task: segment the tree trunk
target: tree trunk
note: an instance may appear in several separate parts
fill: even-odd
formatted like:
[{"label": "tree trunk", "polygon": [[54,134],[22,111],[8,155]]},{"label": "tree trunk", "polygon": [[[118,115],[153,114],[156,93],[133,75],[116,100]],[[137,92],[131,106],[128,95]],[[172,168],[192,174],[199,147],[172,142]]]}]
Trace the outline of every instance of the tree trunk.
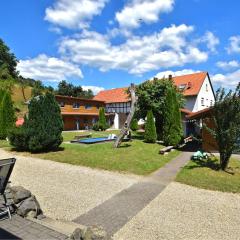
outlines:
[{"label": "tree trunk", "polygon": [[127,133],[129,130],[132,119],[134,115],[136,106],[137,98],[135,92],[135,88],[134,84],[131,84],[130,88],[131,100],[131,109],[129,114],[128,115],[126,122],[122,128],[119,135],[114,143],[114,148],[118,148],[120,145],[125,135],[127,135]]},{"label": "tree trunk", "polygon": [[220,166],[221,170],[225,171],[227,169],[231,155],[232,154],[220,153]]}]

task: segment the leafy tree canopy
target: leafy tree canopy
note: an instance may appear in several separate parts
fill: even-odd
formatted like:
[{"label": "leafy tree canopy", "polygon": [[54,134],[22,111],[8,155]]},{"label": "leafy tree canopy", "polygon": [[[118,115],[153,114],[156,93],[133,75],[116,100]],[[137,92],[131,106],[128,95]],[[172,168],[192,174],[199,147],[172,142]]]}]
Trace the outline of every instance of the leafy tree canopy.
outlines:
[{"label": "leafy tree canopy", "polygon": [[64,80],[58,84],[58,88],[56,92],[59,95],[67,96],[78,97],[88,98],[89,99],[93,97],[93,93],[90,89],[86,90],[82,90],[84,89],[80,86],[74,86],[73,84],[69,83],[68,83]]},{"label": "leafy tree canopy", "polygon": [[0,77],[4,79],[10,78],[9,77],[9,75],[14,78],[17,77],[18,74],[16,70],[17,63],[18,61],[13,53],[12,54],[9,48],[4,42],[1,38],[0,40]]},{"label": "leafy tree canopy", "polygon": [[213,110],[213,119],[215,124],[215,128],[211,129],[207,128],[216,140],[218,145],[220,156],[220,165],[222,170],[226,170],[231,156],[234,151],[240,151],[240,82],[234,91],[231,90],[227,92],[223,87],[217,90],[216,97],[216,101]]}]

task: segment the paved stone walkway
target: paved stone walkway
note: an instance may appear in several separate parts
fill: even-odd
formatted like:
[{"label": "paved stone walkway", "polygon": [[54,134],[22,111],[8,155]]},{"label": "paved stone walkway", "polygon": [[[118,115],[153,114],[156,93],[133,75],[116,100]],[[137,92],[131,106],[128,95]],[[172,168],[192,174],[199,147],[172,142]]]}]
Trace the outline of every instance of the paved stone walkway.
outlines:
[{"label": "paved stone walkway", "polygon": [[17,215],[14,215],[11,220],[7,219],[4,220],[0,220],[0,239],[22,239],[37,240],[41,239],[54,240],[60,240],[67,239],[67,236],[64,235],[46,227],[39,224],[23,218]]},{"label": "paved stone walkway", "polygon": [[103,227],[107,231],[109,235],[113,235],[115,233],[120,229],[131,219],[159,194],[170,182],[174,180],[177,173],[189,160],[192,153],[188,152],[184,152],[168,163],[163,167],[159,170],[148,177],[141,182],[137,183],[126,189],[122,191],[103,203],[84,214],[75,219],[74,222],[82,224],[89,226],[94,225],[98,225]]}]

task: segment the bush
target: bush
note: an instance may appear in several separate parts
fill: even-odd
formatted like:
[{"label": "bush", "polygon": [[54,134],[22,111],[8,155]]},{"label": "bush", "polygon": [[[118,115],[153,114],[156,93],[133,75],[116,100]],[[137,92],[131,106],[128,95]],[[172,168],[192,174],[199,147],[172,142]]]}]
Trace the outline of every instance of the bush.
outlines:
[{"label": "bush", "polygon": [[6,139],[8,132],[11,129],[15,126],[16,117],[15,116],[15,112],[11,98],[11,97],[10,93],[4,90],[0,90],[0,139]]},{"label": "bush", "polygon": [[179,103],[177,99],[177,94],[174,88],[168,88],[167,91],[165,102],[165,113],[163,117],[163,135],[162,137],[165,144],[165,145],[169,145],[176,146],[181,140],[183,135],[182,124],[181,120],[180,107]]},{"label": "bush", "polygon": [[8,135],[8,139],[9,139],[11,145],[15,147],[17,150],[21,151],[28,150],[28,136],[25,128],[23,126],[21,127],[16,127],[9,131]]},{"label": "bush", "polygon": [[[63,129],[63,123],[59,107],[54,96],[50,93],[48,93],[44,96],[39,96],[39,98],[32,99],[29,105],[29,111],[28,116],[25,120],[21,130],[14,130],[10,135],[11,140],[10,142],[13,146],[19,150],[28,150],[32,152],[37,152],[48,151],[56,149],[61,144],[63,139],[61,134]],[[19,144],[21,138],[26,139],[23,141],[23,145]]]},{"label": "bush", "polygon": [[134,131],[138,130],[138,121],[135,117],[131,122],[130,128],[133,132]]},{"label": "bush", "polygon": [[100,108],[99,111],[99,118],[98,122],[93,125],[93,130],[98,131],[104,131],[110,127],[106,120],[105,114],[105,110],[104,108]]},{"label": "bush", "polygon": [[154,117],[152,111],[153,110],[151,110],[147,112],[147,118],[145,126],[145,131],[144,138],[145,142],[151,143],[155,143],[157,139],[156,126],[155,127]]}]

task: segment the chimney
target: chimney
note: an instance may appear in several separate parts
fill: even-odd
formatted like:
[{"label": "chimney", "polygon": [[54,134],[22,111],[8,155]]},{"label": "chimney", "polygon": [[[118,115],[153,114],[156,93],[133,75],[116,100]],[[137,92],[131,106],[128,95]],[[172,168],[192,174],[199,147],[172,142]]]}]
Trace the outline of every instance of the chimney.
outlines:
[{"label": "chimney", "polygon": [[172,80],[172,75],[170,74],[168,78],[170,79],[168,80]]},{"label": "chimney", "polygon": [[192,87],[192,83],[190,82],[188,82],[188,88],[191,88]]}]

